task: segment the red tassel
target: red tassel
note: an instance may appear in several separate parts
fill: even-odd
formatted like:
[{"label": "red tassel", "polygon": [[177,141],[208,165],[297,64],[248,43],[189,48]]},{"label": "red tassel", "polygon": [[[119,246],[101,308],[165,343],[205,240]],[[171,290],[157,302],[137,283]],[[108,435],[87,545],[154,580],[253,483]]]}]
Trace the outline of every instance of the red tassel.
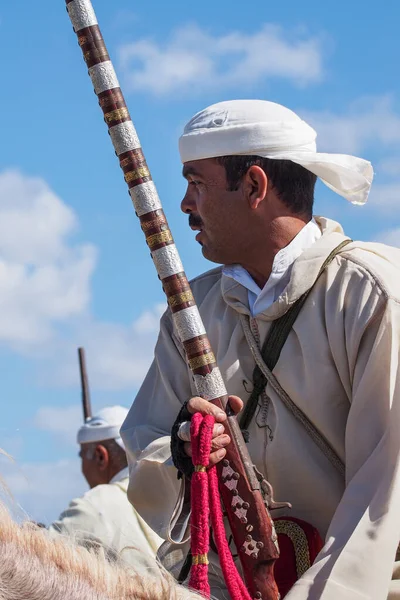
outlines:
[{"label": "red tassel", "polygon": [[218,481],[216,468],[214,465],[209,471],[209,484],[210,502],[211,518],[214,537],[225,582],[228,589],[231,600],[252,600],[250,595],[238,571],[233,559],[225,533],[223,517],[218,487]]},{"label": "red tassel", "polygon": [[200,592],[206,597],[210,598],[210,588],[208,578],[209,525],[209,501],[208,478],[206,468],[209,464],[209,457],[211,445],[214,418],[209,415],[203,418],[199,412],[192,416],[191,424],[192,460],[195,468],[191,482],[191,500],[192,504],[191,525],[191,543],[192,563],[189,586]]},{"label": "red tassel", "polygon": [[211,508],[211,519],[215,540],[224,577],[230,596],[232,600],[252,600],[238,572],[230,551],[225,532],[219,493],[216,466],[212,467],[207,471],[211,446],[213,426],[215,422],[214,417],[208,415],[204,417],[198,413],[192,416],[191,426],[192,458],[195,469],[191,483],[191,500],[192,504],[191,527],[191,541],[192,563],[189,586],[198,591],[208,598],[210,597],[210,589],[208,580],[209,522]]}]

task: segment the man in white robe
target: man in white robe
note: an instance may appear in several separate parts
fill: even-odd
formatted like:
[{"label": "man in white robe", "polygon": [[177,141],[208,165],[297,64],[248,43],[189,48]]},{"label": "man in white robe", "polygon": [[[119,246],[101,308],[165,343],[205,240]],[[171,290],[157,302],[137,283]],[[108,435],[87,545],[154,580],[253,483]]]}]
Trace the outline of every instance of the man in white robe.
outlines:
[{"label": "man in white robe", "polygon": [[[198,307],[234,408],[238,412],[250,397],[255,361],[250,346],[261,347],[273,321],[284,314],[307,290],[312,289],[290,332],[273,373],[288,396],[323,437],[344,473],[269,385],[259,397],[257,410],[248,428],[248,448],[255,465],[273,486],[276,500],[290,502],[293,509],[276,511],[273,516],[291,515],[313,524],[326,542],[316,561],[286,595],[287,600],[400,600],[400,587],[396,579],[395,555],[400,536],[400,376],[399,369],[400,321],[400,251],[380,244],[353,241],[343,248],[318,279],[319,272],[326,258],[346,237],[339,223],[311,214],[316,176],[343,197],[357,205],[366,202],[374,173],[369,162],[350,156],[317,153],[314,130],[291,111],[279,105],[261,101],[229,101],[212,106],[199,113],[188,123],[179,142],[188,188],[181,205],[207,259],[224,265],[193,279],[191,284]],[[185,401],[188,413],[211,411],[222,426],[225,416],[197,396],[192,377],[169,309],[162,318],[155,359],[121,430],[130,463],[129,498],[141,515],[164,538],[168,540],[174,525],[174,540],[179,541],[185,537],[187,508],[179,482],[170,449],[172,427]],[[215,555],[210,552],[210,577],[213,594],[218,598],[228,598]],[[223,458],[229,438],[215,426],[212,464]],[[188,457],[192,453],[185,423],[181,424],[175,437]],[[182,545],[182,557],[189,546]]]},{"label": "man in white robe", "polygon": [[101,409],[97,416],[90,418],[78,431],[77,440],[80,445],[80,455],[82,462],[82,471],[91,489],[82,496],[71,501],[69,506],[49,528],[50,533],[55,535],[60,533],[74,537],[78,543],[90,546],[102,545],[111,557],[117,555],[125,561],[138,568],[138,564],[149,564],[154,567],[153,561],[146,560],[146,556],[155,557],[158,547],[162,541],[138,514],[127,498],[127,491],[129,479],[126,454],[119,430],[128,412],[126,408],[118,406]]}]

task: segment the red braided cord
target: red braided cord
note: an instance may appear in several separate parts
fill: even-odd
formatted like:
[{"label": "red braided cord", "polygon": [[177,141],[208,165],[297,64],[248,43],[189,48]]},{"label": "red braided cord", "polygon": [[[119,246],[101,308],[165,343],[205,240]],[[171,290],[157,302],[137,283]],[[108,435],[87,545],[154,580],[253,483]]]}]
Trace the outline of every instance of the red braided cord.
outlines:
[{"label": "red braided cord", "polygon": [[[191,525],[191,541],[192,565],[189,586],[209,598],[210,594],[210,589],[208,581],[208,563],[206,559],[209,549],[209,523],[210,515],[220,562],[226,584],[232,600],[252,600],[238,572],[228,545],[225,533],[222,510],[220,500],[216,467],[211,467],[207,472],[204,468],[209,466],[213,427],[216,420],[210,415],[203,416],[197,413],[192,418],[191,425],[192,459],[195,469],[191,483],[191,500],[192,504]],[[196,470],[197,466],[202,470]]]},{"label": "red braided cord", "polygon": [[208,560],[207,556],[209,548],[209,500],[208,477],[206,468],[209,464],[209,458],[214,422],[214,418],[209,415],[203,418],[199,412],[192,416],[191,425],[192,459],[195,469],[191,481],[191,502],[192,506],[191,523],[191,543],[192,563],[189,586],[200,592],[206,597],[210,598],[210,588],[208,580]]},{"label": "red braided cord", "polygon": [[208,471],[211,519],[215,543],[218,551],[219,559],[224,577],[225,582],[228,589],[231,600],[252,600],[250,595],[238,571],[232,556],[226,536],[224,527],[223,516],[220,499],[216,467],[212,466]]}]

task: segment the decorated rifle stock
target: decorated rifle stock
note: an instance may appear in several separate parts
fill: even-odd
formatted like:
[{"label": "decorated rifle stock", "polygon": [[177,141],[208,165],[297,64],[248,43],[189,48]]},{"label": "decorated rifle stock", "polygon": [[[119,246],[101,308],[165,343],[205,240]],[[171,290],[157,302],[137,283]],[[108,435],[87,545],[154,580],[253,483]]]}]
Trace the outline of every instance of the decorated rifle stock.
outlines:
[{"label": "decorated rifle stock", "polygon": [[90,0],[66,0],[67,9],[87,66],[117,156],[132,200],[171,310],[175,326],[185,349],[198,394],[226,411],[228,415],[226,430],[232,441],[227,450],[226,458],[218,466],[220,492],[241,562],[247,587],[253,599],[278,600],[279,596],[273,573],[274,562],[279,555],[275,532],[271,517],[266,509],[256,476],[236,418],[230,411],[227,401],[227,393],[203,324],[187,279],[133,124],[97,22]]}]

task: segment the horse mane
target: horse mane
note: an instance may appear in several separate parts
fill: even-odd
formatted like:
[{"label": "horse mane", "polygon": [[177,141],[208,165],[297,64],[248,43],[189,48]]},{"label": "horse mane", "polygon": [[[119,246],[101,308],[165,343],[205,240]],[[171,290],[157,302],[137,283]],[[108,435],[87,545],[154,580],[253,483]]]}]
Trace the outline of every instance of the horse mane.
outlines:
[{"label": "horse mane", "polygon": [[62,536],[52,537],[48,531],[30,522],[26,522],[20,525],[13,521],[9,513],[4,506],[0,505],[0,600],[201,600],[199,595],[177,584],[173,577],[154,560],[154,567],[146,556],[147,569],[140,567],[136,570],[119,559],[111,563],[102,547],[92,548],[76,544],[73,539]]}]

